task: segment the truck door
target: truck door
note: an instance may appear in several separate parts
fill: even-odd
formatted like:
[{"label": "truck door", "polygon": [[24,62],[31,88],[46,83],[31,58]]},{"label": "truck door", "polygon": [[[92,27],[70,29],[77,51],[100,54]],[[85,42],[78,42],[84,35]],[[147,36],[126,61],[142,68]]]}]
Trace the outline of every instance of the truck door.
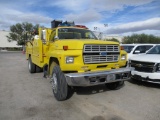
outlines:
[{"label": "truck door", "polygon": [[56,33],[56,29],[54,29],[51,33],[49,41],[51,43],[49,49],[51,50],[55,50],[56,48],[55,39]]},{"label": "truck door", "polygon": [[32,54],[33,63],[34,63],[39,66],[40,61],[40,57],[42,53],[42,42],[40,38],[39,39],[39,35],[35,35],[34,37],[33,44],[33,56]]}]

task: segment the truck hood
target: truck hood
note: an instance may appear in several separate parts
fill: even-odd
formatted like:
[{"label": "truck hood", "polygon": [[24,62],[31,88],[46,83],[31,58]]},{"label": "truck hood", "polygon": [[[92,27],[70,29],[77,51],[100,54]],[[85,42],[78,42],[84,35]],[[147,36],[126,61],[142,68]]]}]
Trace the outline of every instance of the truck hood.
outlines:
[{"label": "truck hood", "polygon": [[70,50],[74,50],[74,49],[78,50],[78,49],[82,50],[85,43],[86,44],[93,44],[91,45],[96,44],[115,44],[119,45],[119,43],[117,42],[108,41],[98,40],[93,40],[95,39],[91,40],[86,39],[80,40],[69,40],[63,39],[65,40],[59,40],[55,41],[55,45],[57,49],[63,49],[63,46],[68,46],[69,51]]},{"label": "truck hood", "polygon": [[160,55],[158,54],[145,54],[136,56],[130,58],[130,60],[140,61],[149,62],[153,62],[157,63],[160,62]]}]

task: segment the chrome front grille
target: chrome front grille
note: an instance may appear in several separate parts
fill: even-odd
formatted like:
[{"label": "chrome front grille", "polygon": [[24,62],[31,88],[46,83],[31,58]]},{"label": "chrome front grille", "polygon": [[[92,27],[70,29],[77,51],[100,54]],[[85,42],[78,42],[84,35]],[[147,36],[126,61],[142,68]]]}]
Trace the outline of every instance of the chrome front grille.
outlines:
[{"label": "chrome front grille", "polygon": [[136,71],[143,72],[149,72],[150,73],[154,71],[154,69],[155,63],[149,62],[144,62],[131,60],[130,62],[130,66],[135,68]]},{"label": "chrome front grille", "polygon": [[118,59],[119,55],[110,55],[106,56],[92,55],[94,56],[90,55],[86,55],[88,56],[84,56],[84,59],[85,63],[98,63],[109,62],[113,62],[118,61]]},{"label": "chrome front grille", "polygon": [[83,54],[84,63],[90,64],[93,63],[98,63],[113,62],[117,62],[119,58],[120,51],[119,50],[119,46],[117,45],[84,45],[84,49]]},{"label": "chrome front grille", "polygon": [[119,52],[119,46],[117,45],[84,45],[84,52]]}]

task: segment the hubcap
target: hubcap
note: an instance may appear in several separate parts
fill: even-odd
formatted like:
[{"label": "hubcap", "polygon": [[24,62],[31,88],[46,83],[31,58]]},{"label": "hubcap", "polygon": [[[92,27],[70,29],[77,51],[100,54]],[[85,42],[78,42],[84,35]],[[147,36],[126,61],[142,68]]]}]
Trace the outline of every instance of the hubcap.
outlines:
[{"label": "hubcap", "polygon": [[52,88],[55,94],[56,92],[57,94],[57,77],[55,73],[53,73],[52,80]]}]

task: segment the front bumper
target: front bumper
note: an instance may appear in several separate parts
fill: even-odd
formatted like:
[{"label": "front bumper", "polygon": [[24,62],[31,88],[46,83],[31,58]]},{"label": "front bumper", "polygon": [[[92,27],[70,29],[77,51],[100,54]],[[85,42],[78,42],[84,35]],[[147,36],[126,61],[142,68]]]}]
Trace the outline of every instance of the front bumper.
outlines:
[{"label": "front bumper", "polygon": [[65,74],[67,82],[69,86],[92,86],[102,84],[114,82],[121,81],[129,80],[130,78],[130,76],[131,68],[119,68],[121,69],[117,69],[109,70],[92,72],[78,73],[73,73]]},{"label": "front bumper", "polygon": [[157,72],[153,73],[149,73],[139,72],[134,70],[132,71],[131,72],[131,78],[142,81],[144,81],[152,83],[156,83],[160,84],[160,73],[155,73]]}]

